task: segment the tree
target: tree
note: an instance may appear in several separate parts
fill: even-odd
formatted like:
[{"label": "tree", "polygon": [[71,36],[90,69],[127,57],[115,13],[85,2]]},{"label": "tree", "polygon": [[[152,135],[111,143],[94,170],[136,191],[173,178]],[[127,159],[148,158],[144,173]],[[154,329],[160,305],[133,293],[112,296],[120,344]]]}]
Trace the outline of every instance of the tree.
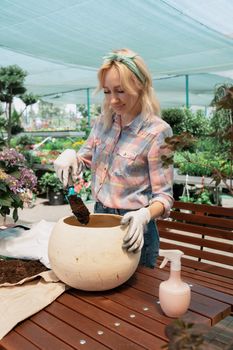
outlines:
[{"label": "tree", "polygon": [[[5,121],[6,121],[4,126],[7,133],[7,143],[9,147],[12,134],[12,127],[13,125],[12,120],[12,106],[14,97],[19,97],[23,101],[25,105],[25,110],[27,106],[37,103],[38,97],[32,94],[26,94],[27,89],[24,85],[25,79],[28,73],[16,65],[11,65],[6,67],[0,67],[0,101],[5,103],[5,109],[4,113],[5,117]],[[24,111],[20,114],[22,115]]]}]

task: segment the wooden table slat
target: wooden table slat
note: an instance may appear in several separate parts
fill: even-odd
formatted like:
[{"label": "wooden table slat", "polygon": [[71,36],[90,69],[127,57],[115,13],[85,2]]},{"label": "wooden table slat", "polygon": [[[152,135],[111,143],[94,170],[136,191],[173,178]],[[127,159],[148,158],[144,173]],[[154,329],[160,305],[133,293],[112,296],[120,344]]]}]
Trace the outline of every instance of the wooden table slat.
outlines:
[{"label": "wooden table slat", "polygon": [[[144,347],[149,349],[153,349],[157,346],[161,346],[167,343],[166,342],[140,329],[116,316],[102,310],[76,297],[67,294],[63,294],[58,300],[65,305],[78,312],[84,315],[101,324],[107,328],[120,335],[124,340],[123,336],[130,342],[134,342],[135,349],[139,349]],[[120,323],[120,326],[115,326],[115,323]],[[121,348],[124,349],[124,347]]]},{"label": "wooden table slat", "polygon": [[[139,313],[154,320],[158,321],[163,324],[169,324],[171,321],[171,319],[163,314],[159,305],[155,301],[153,297],[145,293],[141,292],[142,296],[136,295],[136,297],[130,292],[134,289],[130,289],[126,286],[118,287],[117,289],[105,294],[105,298],[109,299],[125,307],[130,311]],[[78,291],[72,290],[72,294]],[[77,293],[80,295],[80,292]]]},{"label": "wooden table slat", "polygon": [[[214,324],[220,320],[223,312],[225,316],[229,315],[231,310],[230,305],[222,302],[218,301],[214,304],[212,302],[207,296],[202,295],[200,300],[199,294],[192,291],[192,295],[190,307],[189,309],[198,313],[202,315],[208,316],[212,320],[212,324]],[[135,272],[137,273],[126,283],[130,286],[143,291],[149,293],[158,297],[158,290],[160,281],[156,280],[149,276],[143,275],[139,272]]]},{"label": "wooden table slat", "polygon": [[217,300],[215,304],[209,302],[209,298],[206,297],[197,293],[192,293],[194,297],[192,298],[191,299],[190,307],[189,309],[199,313],[203,315],[207,315],[208,314],[211,319],[211,324],[213,325],[220,321],[223,318],[231,314],[231,308],[229,304],[223,303],[218,301]]},{"label": "wooden table slat", "polygon": [[[223,287],[218,285],[216,280],[212,281],[211,279],[206,277],[206,275],[202,276],[202,285],[198,284],[198,281],[194,278],[195,276],[193,272],[182,271],[182,277],[183,281],[188,282],[186,283],[192,284],[192,290],[206,296],[210,296],[214,299],[230,304],[233,309],[233,290],[229,287],[233,288],[233,283],[229,284],[222,282]],[[168,278],[169,267],[165,267],[165,269],[157,269],[155,270],[142,268],[137,271],[149,276],[154,278],[156,274],[156,279],[160,279],[161,282]]]},{"label": "wooden table slat", "polygon": [[26,339],[15,331],[13,329],[13,331],[6,335],[1,341],[0,349],[3,350],[7,349],[14,350],[38,350],[39,348],[28,340]]},{"label": "wooden table slat", "polygon": [[[157,320],[165,324],[169,324],[171,322],[171,318],[170,318],[163,314],[161,309],[160,307],[155,301],[154,297],[141,291],[134,288],[127,288],[123,290],[122,294],[126,295],[133,299],[134,297],[136,301],[137,300],[142,300],[145,304],[146,305],[150,307],[151,305],[154,310],[157,310],[157,316],[156,314]],[[182,316],[182,320],[183,318],[189,322],[203,323],[211,325],[211,320],[209,317],[203,316],[189,310]]]},{"label": "wooden table slat", "polygon": [[110,313],[127,322],[143,330],[146,330],[147,332],[159,337],[162,339],[167,340],[164,330],[164,325],[159,322],[141,314],[135,311],[130,310],[126,307],[120,304],[113,301],[109,298],[105,298],[104,301],[101,297],[95,296],[80,296],[79,293],[74,293],[77,297],[105,311]]},{"label": "wooden table slat", "polygon": [[[224,287],[224,288],[229,289],[229,294],[233,294],[233,288],[232,290],[233,283],[232,279],[227,277],[212,275],[214,274],[203,271],[197,271],[189,267],[183,266],[182,267],[181,276],[192,276],[192,278],[198,280],[202,285],[202,282],[209,282],[209,285],[213,287],[214,288],[220,284]],[[166,266],[162,269],[158,268],[152,269],[148,269],[143,267],[139,267],[137,271],[154,278],[163,280],[167,277],[164,276],[170,271],[170,266]],[[232,276],[233,274],[233,270],[231,270],[232,272]],[[161,260],[160,263],[162,262]]]},{"label": "wooden table slat", "polygon": [[44,329],[34,324],[30,319],[20,324],[15,328],[16,332],[23,336],[34,344],[41,349],[46,350],[56,349],[69,350],[73,350],[73,347],[70,346],[54,336]]},{"label": "wooden table slat", "polygon": [[[103,337],[99,336],[100,342],[95,341],[86,334],[84,332],[80,332],[77,328],[67,324],[51,314],[43,310],[31,318],[32,321],[41,327],[42,327],[48,331],[56,337],[76,349],[83,349],[83,345],[82,342],[85,341],[85,345],[89,347],[94,350],[105,350],[110,348],[100,343]],[[60,304],[54,303],[53,308]],[[64,319],[65,321],[65,316]]]},{"label": "wooden table slat", "polygon": [[[65,295],[64,298],[59,297],[59,302],[55,302],[45,309],[55,317],[63,320],[67,322],[67,324],[71,325],[81,332],[86,333],[86,335],[98,341],[111,349],[116,345],[116,349],[125,348],[132,349],[132,342],[125,338],[120,336],[114,329],[114,322],[112,322],[113,326],[108,328],[102,322],[98,322],[98,318],[92,317],[92,319],[88,317],[88,313],[83,312],[82,304],[76,302],[75,298],[69,295]],[[136,350],[137,349],[142,349],[138,345],[133,343]],[[105,333],[100,336],[98,333],[99,330]],[[83,307],[87,309],[86,305]]]},{"label": "wooden table slat", "polygon": [[201,286],[194,283],[191,288],[192,288],[193,291],[197,293],[207,297],[211,297],[211,298],[229,305],[231,308],[232,310],[233,306],[233,297],[230,295],[225,294],[216,290],[211,289],[204,286]]},{"label": "wooden table slat", "polygon": [[[182,272],[190,272],[193,276],[193,278],[200,279],[200,281],[209,281],[214,283],[212,284],[218,285],[220,282],[222,286],[223,286],[230,289],[233,293],[232,288],[233,282],[231,277],[228,277],[216,275],[215,274],[204,271],[200,271],[196,270],[191,267],[187,266],[183,266],[182,268]],[[232,269],[230,270],[229,268],[229,271],[233,278],[233,271]]]},{"label": "wooden table slat", "polygon": [[233,288],[233,282],[229,283],[219,280],[214,279],[209,276],[205,273],[200,272],[200,274],[194,274],[193,271],[183,270],[182,275],[186,280],[189,279],[196,282],[197,283],[210,288],[217,291],[222,292],[225,294],[230,294],[228,295],[233,296],[233,291],[232,286]]},{"label": "wooden table slat", "polygon": [[[185,271],[191,272],[195,278],[199,276],[204,280],[208,279],[214,283],[214,280],[218,285],[220,281],[222,285],[227,287],[225,288],[230,288],[232,292],[233,290],[232,288],[233,284],[233,269],[227,269],[229,270],[224,269],[224,274],[225,275],[221,274],[221,267],[214,265],[208,265],[208,271],[207,269],[203,270],[199,269],[196,268],[196,263],[199,263],[201,267],[201,264],[205,265],[207,264],[203,263],[183,257],[182,260],[182,273]],[[142,267],[139,267],[139,272],[142,268],[144,274],[150,274],[152,270],[153,271],[156,271],[160,268],[156,268],[156,270],[148,269]],[[158,266],[161,264],[162,260],[160,257],[157,262]],[[162,270],[169,270],[169,269],[168,265]],[[144,271],[148,270],[148,272]]]}]

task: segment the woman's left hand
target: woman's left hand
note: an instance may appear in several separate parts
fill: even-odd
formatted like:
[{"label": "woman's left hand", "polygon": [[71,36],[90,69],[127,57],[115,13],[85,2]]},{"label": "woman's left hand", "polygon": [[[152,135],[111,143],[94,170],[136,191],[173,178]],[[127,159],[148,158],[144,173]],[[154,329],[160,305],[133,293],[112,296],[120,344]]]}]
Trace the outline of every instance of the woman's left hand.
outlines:
[{"label": "woman's left hand", "polygon": [[134,211],[129,212],[124,215],[121,221],[122,226],[123,225],[129,225],[127,233],[124,238],[124,242],[122,247],[127,249],[129,252],[133,252],[135,253],[139,252],[142,248],[144,243],[144,229],[151,219],[151,217],[150,212],[148,208],[141,208],[141,209]]}]

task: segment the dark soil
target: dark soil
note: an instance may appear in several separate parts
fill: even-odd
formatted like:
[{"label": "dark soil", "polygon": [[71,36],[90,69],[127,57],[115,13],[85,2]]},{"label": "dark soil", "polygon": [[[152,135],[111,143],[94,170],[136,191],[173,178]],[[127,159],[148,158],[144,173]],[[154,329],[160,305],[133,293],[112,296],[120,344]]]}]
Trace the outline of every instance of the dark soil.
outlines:
[{"label": "dark soil", "polygon": [[88,209],[85,205],[81,198],[82,197],[78,197],[75,193],[75,195],[69,195],[68,198],[71,208],[73,213],[81,224],[83,224],[87,225],[89,221],[89,217],[90,213]]},{"label": "dark soil", "polygon": [[18,282],[25,278],[33,276],[42,272],[48,270],[40,261],[34,260],[9,259],[0,260],[0,284],[7,283],[11,283],[13,284]]}]

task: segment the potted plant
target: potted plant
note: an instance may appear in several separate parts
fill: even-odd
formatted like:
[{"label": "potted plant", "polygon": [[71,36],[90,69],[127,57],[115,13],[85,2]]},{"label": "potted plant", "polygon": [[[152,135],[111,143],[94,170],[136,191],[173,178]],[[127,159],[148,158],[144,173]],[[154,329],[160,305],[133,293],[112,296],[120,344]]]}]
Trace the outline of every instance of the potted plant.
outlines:
[{"label": "potted plant", "polygon": [[193,203],[198,204],[214,205],[213,204],[211,197],[212,196],[210,192],[206,189],[201,189],[194,194]]},{"label": "potted plant", "polygon": [[4,223],[6,219],[6,216],[10,214],[10,209],[13,209],[13,217],[14,221],[18,221],[18,208],[23,209],[25,202],[29,202],[32,197],[32,193],[35,189],[37,184],[37,178],[32,170],[27,167],[25,157],[14,149],[4,148],[0,152],[0,213],[4,218]]},{"label": "potted plant", "polygon": [[[233,179],[233,86],[223,84],[216,88],[214,99],[211,104],[216,110],[209,123],[205,119],[208,128],[204,128],[202,123],[197,120],[201,128],[201,133],[194,133],[194,128],[187,127],[184,132],[166,139],[166,145],[163,146],[171,152],[162,156],[162,160],[164,167],[173,164],[183,173],[187,173],[194,176],[205,176],[212,177],[217,191],[219,184],[222,182],[228,191],[229,195],[233,196],[233,187],[232,183]],[[197,144],[195,152],[185,152],[183,151],[189,149],[193,142]],[[202,141],[207,138],[205,143]],[[214,137],[215,142],[211,141]],[[217,198],[217,204],[220,204]],[[175,160],[173,158],[175,153]]]},{"label": "potted plant", "polygon": [[[199,205],[203,204],[208,205],[213,205],[212,197],[212,193],[208,190],[204,188],[200,188],[202,189],[196,191],[195,193],[190,196],[188,195],[183,195],[179,197],[180,201],[187,203],[199,204]],[[196,211],[194,212],[198,215],[205,215],[205,213],[201,211]],[[187,213],[191,213],[191,211],[183,209],[180,209],[180,211]]]},{"label": "potted plant", "polygon": [[38,183],[40,187],[41,191],[46,193],[49,200],[49,204],[52,205],[59,205],[64,204],[64,191],[63,186],[61,182],[55,173],[56,172],[45,172],[41,177],[38,182]]},{"label": "potted plant", "polygon": [[77,194],[81,197],[83,201],[86,201],[91,199],[91,174],[90,170],[87,170],[83,172],[82,176],[79,177],[74,185],[74,189]]}]

